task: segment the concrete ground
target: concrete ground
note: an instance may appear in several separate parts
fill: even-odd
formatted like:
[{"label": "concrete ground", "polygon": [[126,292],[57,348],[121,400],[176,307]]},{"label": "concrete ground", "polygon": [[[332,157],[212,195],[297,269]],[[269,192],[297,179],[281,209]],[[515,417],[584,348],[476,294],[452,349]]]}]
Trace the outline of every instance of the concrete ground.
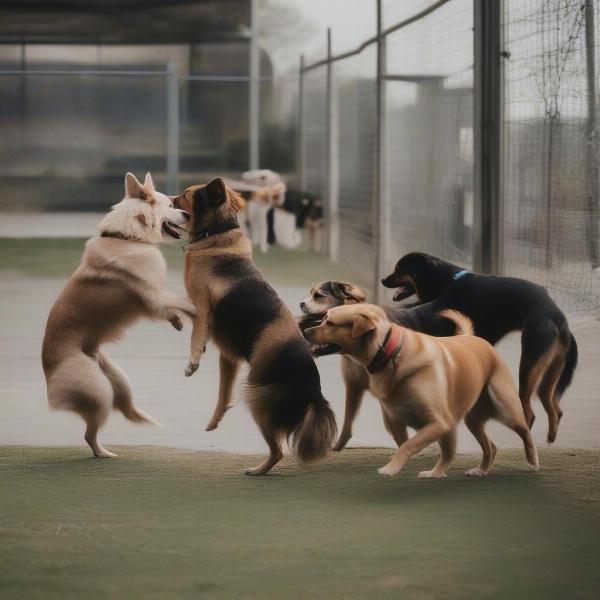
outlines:
[{"label": "concrete ground", "polygon": [[[137,405],[162,423],[162,427],[133,425],[117,413],[113,414],[101,434],[104,445],[151,445],[242,453],[263,453],[265,445],[244,404],[240,402],[243,372],[236,389],[237,406],[227,413],[219,429],[213,432],[204,432],[217,396],[218,378],[216,349],[210,345],[197,373],[191,378],[184,378],[190,328],[187,322],[183,332],[177,332],[166,323],[140,322],[130,330],[121,343],[107,347],[107,351],[128,373],[133,385]],[[65,276],[46,277],[25,275],[21,272],[2,270],[0,282],[0,381],[2,401],[0,405],[0,444],[52,446],[83,444],[83,423],[79,417],[67,412],[51,413],[47,407],[44,380],[40,362],[40,350],[47,313],[65,283]],[[600,369],[600,323],[596,321],[580,321],[572,324],[580,349],[580,361],[573,385],[563,399],[564,416],[555,445],[584,448],[600,448],[600,403],[598,397],[598,373]],[[391,439],[383,427],[377,402],[368,396],[356,422],[355,435],[349,446],[394,447]],[[344,405],[344,390],[339,371],[339,356],[330,356],[318,360],[325,395],[332,404],[341,427]],[[284,283],[275,279],[273,283],[294,313],[312,283],[309,267],[304,285]],[[507,336],[499,347],[515,374],[519,353],[519,334]],[[501,448],[519,446],[518,439],[513,433],[494,423],[490,428],[491,435]],[[547,424],[545,414],[539,402],[534,405],[538,418],[534,427],[535,440],[544,446]],[[459,451],[478,451],[478,446],[462,426],[459,437]],[[182,272],[171,269],[168,286],[174,292],[183,292]],[[315,263],[315,257],[306,257],[309,265]],[[44,252],[40,251],[39,260],[44,261]]]},{"label": "concrete ground", "polygon": [[17,213],[3,212],[0,217],[0,239],[21,238],[86,238],[96,235],[98,224],[106,213],[66,213],[62,212],[50,213],[40,213],[36,212],[26,213],[15,212]]}]

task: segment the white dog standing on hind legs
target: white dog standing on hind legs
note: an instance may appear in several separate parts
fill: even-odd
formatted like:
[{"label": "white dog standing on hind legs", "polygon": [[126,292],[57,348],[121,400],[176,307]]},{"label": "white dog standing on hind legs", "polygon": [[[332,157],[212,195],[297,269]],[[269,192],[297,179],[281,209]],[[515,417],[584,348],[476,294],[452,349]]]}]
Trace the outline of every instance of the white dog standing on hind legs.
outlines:
[{"label": "white dog standing on hind legs", "polygon": [[142,185],[130,172],[125,178],[125,198],[113,207],[99,225],[100,236],[87,241],[81,263],[50,311],[42,348],[42,361],[47,383],[47,391],[50,408],[71,410],[80,414],[86,423],[85,439],[97,458],[116,457],[97,441],[98,430],[105,423],[112,408],[120,410],[126,418],[134,422],[157,423],[134,405],[128,376],[100,349],[103,343],[119,339],[125,328],[141,317],[168,320],[177,331],[183,328],[181,317],[184,313],[192,319],[196,314],[195,306],[186,298],[177,296],[163,289],[166,273],[166,263],[161,251],[154,245],[167,239],[180,237],[179,227],[190,218],[186,212],[174,208],[170,199],[156,190],[149,172]]}]

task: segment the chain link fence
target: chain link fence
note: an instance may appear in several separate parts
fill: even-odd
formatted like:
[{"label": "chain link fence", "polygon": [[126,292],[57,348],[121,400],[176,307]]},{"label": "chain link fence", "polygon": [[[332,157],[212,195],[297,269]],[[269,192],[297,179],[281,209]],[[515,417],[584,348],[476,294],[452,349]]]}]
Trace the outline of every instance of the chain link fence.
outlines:
[{"label": "chain link fence", "polygon": [[504,110],[504,179],[503,232],[504,268],[507,273],[537,281],[547,286],[562,306],[574,314],[598,314],[600,303],[600,273],[598,269],[598,171],[599,167],[596,116],[598,77],[598,53],[597,36],[599,3],[595,1],[551,0],[534,1],[510,0],[505,3],[504,35],[506,48]]},{"label": "chain link fence", "polygon": [[[497,258],[485,268],[543,283],[568,314],[582,316],[600,316],[600,240],[599,229],[600,167],[597,125],[600,0],[436,0],[373,0],[373,11],[378,10],[378,30],[356,48],[333,56],[331,49],[336,30],[329,31],[327,49],[311,60],[303,60],[298,74],[275,75],[263,53],[259,80],[260,166],[281,172],[293,187],[321,196],[326,216],[322,252],[372,280],[373,299],[390,300],[378,282],[400,256],[412,250],[427,251],[470,268],[482,268],[481,254],[491,247],[491,234],[498,240]],[[246,68],[236,74],[232,65],[247,64],[246,46],[229,48],[228,76],[216,73],[221,47],[190,54],[183,48],[150,54],[142,69],[129,71],[117,61],[83,70],[57,63],[42,71],[38,51],[28,63],[4,55],[0,77],[0,125],[3,137],[0,153],[3,209],[43,208],[77,210],[83,207],[104,210],[109,200],[120,197],[124,170],[153,170],[159,183],[172,191],[216,174],[239,176],[249,165],[250,88],[256,81]],[[476,10],[499,5],[500,51],[491,50],[502,83],[495,104],[481,94],[481,51],[488,43]],[[482,105],[497,123],[502,152],[497,161],[497,211],[484,211],[494,201],[480,185],[483,161],[494,162],[480,142],[492,125],[478,117]],[[188,69],[174,72],[162,59],[176,59]]]},{"label": "chain link fence", "polygon": [[[500,51],[493,55],[502,79],[495,105],[478,88],[476,61],[480,59],[474,37],[482,23],[473,16],[479,8],[473,0],[412,1],[386,0],[379,2],[379,31],[355,49],[336,56],[329,54],[301,69],[304,110],[300,118],[301,178],[307,190],[324,195],[329,240],[324,250],[333,258],[372,276],[374,294],[387,299],[377,280],[404,253],[419,249],[471,268],[481,265],[481,253],[491,246],[489,230],[499,239],[494,271],[524,278],[543,284],[571,316],[599,316],[600,294],[598,199],[600,194],[597,125],[598,53],[598,0],[505,0],[498,21]],[[497,167],[498,210],[484,229],[478,224],[490,199],[475,186],[477,170],[489,156],[477,140],[488,134],[490,123],[477,117],[478,105],[487,102],[484,113],[497,119],[502,150]],[[480,32],[484,52],[488,32]]]}]

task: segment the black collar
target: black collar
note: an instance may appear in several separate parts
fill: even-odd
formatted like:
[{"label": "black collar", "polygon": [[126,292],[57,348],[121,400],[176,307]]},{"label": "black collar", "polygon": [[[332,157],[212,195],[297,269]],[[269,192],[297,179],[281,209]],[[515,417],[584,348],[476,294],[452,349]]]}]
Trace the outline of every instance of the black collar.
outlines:
[{"label": "black collar", "polygon": [[192,234],[190,238],[190,243],[206,239],[215,235],[226,232],[232,230],[241,228],[236,219],[232,221],[228,221],[216,224],[198,231]]},{"label": "black collar", "polygon": [[402,332],[402,328],[395,324],[392,324],[377,352],[372,360],[367,367],[368,373],[373,374],[379,372],[387,365],[390,360],[394,360],[398,355],[402,348],[405,336]]},{"label": "black collar", "polygon": [[142,243],[149,243],[138,238],[127,236],[121,232],[102,231],[99,237],[106,237],[119,239],[127,241],[132,241]]}]

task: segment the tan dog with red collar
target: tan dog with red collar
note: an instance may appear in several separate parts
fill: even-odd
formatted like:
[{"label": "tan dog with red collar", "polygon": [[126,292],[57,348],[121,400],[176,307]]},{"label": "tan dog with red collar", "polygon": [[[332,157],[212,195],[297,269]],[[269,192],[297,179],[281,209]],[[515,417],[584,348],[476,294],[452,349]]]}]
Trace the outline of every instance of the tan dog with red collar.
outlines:
[{"label": "tan dog with red collar", "polygon": [[[442,478],[455,452],[457,424],[463,419],[483,449],[483,458],[479,467],[467,471],[467,475],[486,476],[495,458],[496,448],[484,431],[485,421],[494,417],[516,432],[523,441],[528,462],[535,471],[538,467],[538,456],[525,420],[517,390],[505,363],[489,343],[472,335],[471,321],[456,311],[444,311],[441,315],[453,321],[461,335],[453,337],[433,337],[392,324],[380,307],[368,304],[339,306],[330,310],[319,326],[306,330],[305,335],[314,344],[334,344],[339,350],[367,368],[369,372],[369,388],[379,401],[396,440],[402,442],[388,464],[378,470],[381,475],[391,477],[400,472],[411,457],[432,443],[439,442],[442,454],[433,469],[419,473],[422,478]],[[418,432],[409,440],[406,426]]]}]

